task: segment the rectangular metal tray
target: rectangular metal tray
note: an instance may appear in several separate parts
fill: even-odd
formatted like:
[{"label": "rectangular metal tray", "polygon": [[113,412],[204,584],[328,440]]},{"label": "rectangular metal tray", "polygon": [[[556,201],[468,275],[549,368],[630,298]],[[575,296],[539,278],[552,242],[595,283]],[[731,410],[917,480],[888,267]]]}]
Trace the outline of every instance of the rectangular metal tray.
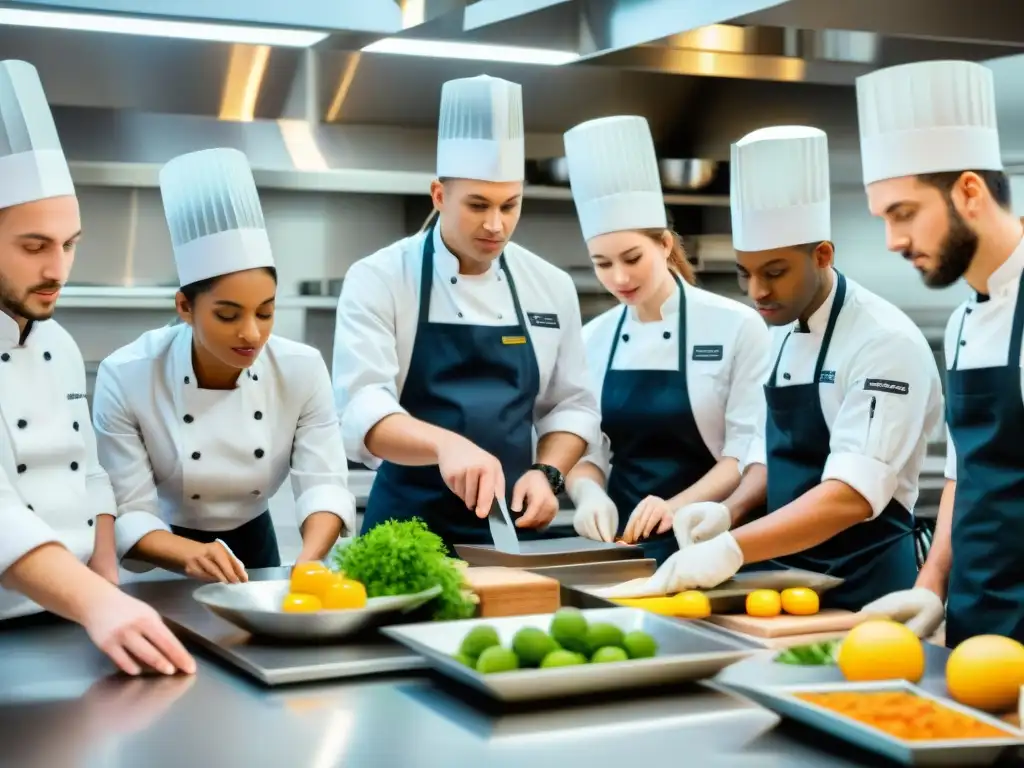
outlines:
[{"label": "rectangular metal tray", "polygon": [[499,566],[527,568],[625,560],[643,558],[643,552],[639,547],[598,542],[581,537],[561,538],[519,542],[520,552],[516,554],[497,551],[492,545],[455,545],[457,555],[473,566]]},{"label": "rectangular metal tray", "polygon": [[[424,669],[428,666],[422,656],[372,630],[344,641],[301,645],[255,637],[215,615],[192,597],[197,582],[191,580],[177,579],[163,582],[142,582],[128,585],[126,590],[150,604],[176,632],[266,685],[273,686],[293,683],[330,680]],[[263,581],[286,576],[288,568],[250,572],[250,579]]]},{"label": "rectangular metal tray", "polygon": [[484,675],[465,666],[453,658],[466,634],[476,626],[484,624],[495,627],[503,646],[509,647],[516,632],[523,627],[532,626],[548,630],[552,614],[456,621],[440,623],[433,622],[384,627],[381,632],[422,655],[433,668],[445,676],[476,689],[494,699],[506,702],[532,701],[697,681],[711,678],[725,667],[758,652],[746,644],[707,630],[696,622],[680,622],[634,608],[613,607],[582,610],[588,622],[610,622],[624,631],[642,630],[653,636],[659,646],[657,657],[604,664],[590,664],[548,669],[521,669],[504,673]]},{"label": "rectangular metal tray", "polygon": [[[723,686],[782,716],[823,731],[835,737],[905,765],[914,766],[970,766],[991,765],[1006,751],[1024,746],[1024,734],[998,719],[929,692],[904,680],[880,681],[882,682],[803,684],[776,686],[751,686],[725,682]],[[796,698],[795,693],[832,692],[904,691],[936,701],[944,706],[966,714],[1006,732],[1006,739],[917,741],[899,739],[855,720]]]}]

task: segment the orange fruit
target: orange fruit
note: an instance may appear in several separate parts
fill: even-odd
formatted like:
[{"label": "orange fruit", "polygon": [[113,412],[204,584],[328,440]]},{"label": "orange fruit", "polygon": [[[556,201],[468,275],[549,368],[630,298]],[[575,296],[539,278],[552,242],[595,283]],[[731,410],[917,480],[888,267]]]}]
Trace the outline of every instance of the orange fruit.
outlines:
[{"label": "orange fruit", "polygon": [[746,602],[746,611],[748,615],[758,617],[769,617],[778,616],[782,610],[781,595],[775,590],[763,589],[753,591],[747,595]]},{"label": "orange fruit", "polygon": [[782,609],[787,613],[793,615],[815,615],[819,609],[819,598],[816,592],[810,588],[796,587],[783,590],[781,594],[781,601]]},{"label": "orange fruit", "polygon": [[292,592],[287,594],[282,602],[281,611],[288,613],[305,613],[316,612],[322,609],[322,604],[320,598],[314,595],[296,593]]},{"label": "orange fruit", "polygon": [[336,610],[357,609],[365,607],[367,603],[367,595],[364,585],[357,581],[349,579],[338,578],[323,593],[322,602],[324,610]]},{"label": "orange fruit", "polygon": [[308,562],[295,565],[293,569],[290,580],[290,592],[299,593],[321,597],[326,590],[338,577],[320,562]]},{"label": "orange fruit", "polygon": [[841,643],[837,657],[837,664],[845,678],[850,681],[867,681],[903,679],[916,684],[923,676],[925,665],[925,652],[920,639],[903,624],[886,619],[865,621],[849,631]]},{"label": "orange fruit", "polygon": [[988,712],[1001,713],[1016,709],[1024,679],[1024,645],[1014,639],[993,635],[980,635],[968,639],[959,644],[948,657],[946,669],[947,688],[952,698],[961,704]]}]

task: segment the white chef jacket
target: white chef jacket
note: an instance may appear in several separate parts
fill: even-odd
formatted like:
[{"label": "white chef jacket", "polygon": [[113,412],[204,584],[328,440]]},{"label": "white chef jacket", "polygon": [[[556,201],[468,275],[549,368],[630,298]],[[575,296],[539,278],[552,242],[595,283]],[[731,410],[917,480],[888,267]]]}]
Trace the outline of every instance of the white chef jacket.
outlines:
[{"label": "white chef jacket", "polygon": [[[942,422],[944,402],[939,371],[930,347],[922,332],[901,310],[846,277],[846,299],[837,321],[818,385],[822,413],[831,434],[830,451],[821,480],[840,480],[853,488],[870,503],[873,517],[878,516],[893,498],[911,512],[918,498],[918,483],[930,436]],[[798,323],[772,328],[771,367],[785,343],[777,374],[776,386],[810,384],[838,285],[838,275],[833,274],[832,292],[808,321],[808,332],[801,332]],[[764,426],[746,464],[765,463]]]},{"label": "white chef jacket", "polygon": [[[23,342],[16,321],[0,312],[0,418],[4,424],[0,434],[0,574],[29,552],[48,542],[60,542],[81,561],[86,564],[94,552],[96,516],[103,514],[115,515],[116,505],[109,480],[98,461],[86,394],[86,378],[83,358],[73,338],[54,320],[32,323]],[[18,593],[0,588],[0,619],[40,612],[42,608]]]},{"label": "white chef jacket", "polygon": [[[1024,270],[1024,241],[1022,241],[1007,260],[988,277],[988,296],[973,296],[956,309],[947,323],[944,340],[945,362],[948,370],[965,370],[1007,365],[1011,332],[1021,275]],[[947,427],[945,478],[956,480],[956,451]],[[1024,393],[1024,350],[1022,350],[1022,393]]]},{"label": "white chef jacket", "polygon": [[[406,412],[399,403],[412,355],[418,321],[422,252],[426,233],[417,233],[356,262],[348,270],[339,299],[335,334],[333,371],[336,401],[348,456],[375,470],[382,462],[365,447],[365,436],[374,425],[389,415]],[[568,274],[518,245],[509,242],[503,252],[513,278],[539,368],[540,385],[533,412],[537,439],[551,432],[568,432],[580,436],[592,447],[599,445],[599,417],[597,404],[588,386],[578,295]],[[438,225],[433,231],[435,252],[433,284],[429,313],[429,322],[497,326],[516,325],[517,319],[511,295],[497,259],[483,275],[460,275],[457,258],[444,246]]]},{"label": "white chef jacket", "polygon": [[145,534],[174,525],[205,531],[233,530],[267,511],[269,500],[291,473],[299,524],[316,511],[332,512],[342,518],[350,535],[355,527],[355,498],[347,487],[347,465],[334,406],[329,375],[320,353],[312,347],[272,335],[252,366],[241,374],[234,390],[199,389],[192,364],[192,332],[190,326],[182,324],[152,330],[111,354],[101,363],[96,380],[93,410],[100,461],[110,476],[117,502],[116,534],[118,553],[122,558]]},{"label": "white chef jacket", "polygon": [[[685,359],[688,393],[697,428],[709,452],[716,460],[726,456],[744,462],[758,433],[765,406],[762,383],[767,379],[770,338],[767,326],[755,310],[738,302],[684,282],[686,305],[686,344]],[[679,370],[679,291],[678,287],[662,305],[662,320],[640,323],[635,307],[628,307],[612,365],[613,370]],[[587,323],[583,329],[592,393],[600,403],[613,336],[623,311],[623,306],[616,306]],[[607,478],[613,463],[614,447],[603,434],[601,451],[589,454],[585,459],[601,469]],[[711,352],[694,357],[697,346]]]}]

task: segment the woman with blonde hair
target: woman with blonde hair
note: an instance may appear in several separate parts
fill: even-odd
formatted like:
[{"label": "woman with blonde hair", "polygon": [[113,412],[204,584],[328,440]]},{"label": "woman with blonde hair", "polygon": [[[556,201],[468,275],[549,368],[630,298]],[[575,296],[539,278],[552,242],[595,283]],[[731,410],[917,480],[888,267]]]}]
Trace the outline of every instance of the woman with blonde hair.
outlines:
[{"label": "woman with blonde hair", "polygon": [[[752,308],[698,287],[678,235],[669,228],[652,136],[643,117],[618,116],[586,121],[564,134],[572,191],[584,238],[598,279],[622,304],[593,319],[583,329],[592,388],[601,405],[603,448],[581,460],[567,478],[567,490],[576,507],[574,527],[581,536],[610,542],[617,538],[640,546],[660,564],[680,547],[678,539],[700,536],[702,502],[721,502],[739,486],[740,469],[765,408],[762,387],[767,374],[768,328]],[[720,504],[707,504],[709,526],[722,527]],[[675,512],[689,506],[685,528],[673,533]]]}]

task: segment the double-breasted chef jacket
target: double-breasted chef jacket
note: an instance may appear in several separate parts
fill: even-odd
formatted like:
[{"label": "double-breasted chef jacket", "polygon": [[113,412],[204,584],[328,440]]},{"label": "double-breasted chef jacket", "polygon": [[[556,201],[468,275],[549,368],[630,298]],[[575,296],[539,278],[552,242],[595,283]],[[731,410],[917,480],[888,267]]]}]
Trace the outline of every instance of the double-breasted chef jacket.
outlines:
[{"label": "double-breasted chef jacket", "polygon": [[[788,564],[822,572],[845,572],[853,591],[847,596],[858,607],[890,590],[911,587],[916,571],[913,543],[913,512],[919,493],[919,478],[930,437],[940,426],[944,409],[940,376],[929,345],[919,328],[901,310],[834,270],[832,291],[803,327],[800,322],[772,329],[771,366],[768,389],[783,394],[788,388],[816,384],[821,416],[828,433],[828,451],[821,474],[796,488],[781,474],[776,480],[782,493],[773,493],[773,472],[782,473],[800,459],[804,446],[783,444],[786,435],[777,433],[771,451],[777,461],[767,461],[769,513],[821,482],[837,479],[855,489],[871,506],[871,518],[814,549],[783,559]],[[745,464],[767,463],[763,429]],[[875,543],[864,541],[858,527],[883,518],[886,524],[872,535]]]},{"label": "double-breasted chef jacket", "polygon": [[[53,319],[29,324],[23,337],[15,320],[0,312],[0,417],[3,423],[0,440],[0,575],[27,553],[49,542],[60,542],[84,564],[93,556],[96,519],[100,514],[115,515],[116,505],[109,479],[99,463],[86,393],[86,376],[82,355],[71,335]],[[43,611],[40,606],[18,593],[0,588],[0,618],[12,618]]]},{"label": "double-breasted chef jacket", "polygon": [[956,483],[952,524],[953,567],[949,577],[945,643],[951,647],[977,634],[996,634],[1024,641],[1024,563],[1019,546],[1024,529],[1024,352],[1024,291],[1024,241],[989,278],[986,294],[976,294],[957,308],[947,323],[944,346],[947,371],[947,453],[945,476]]},{"label": "double-breasted chef jacket", "polygon": [[200,389],[192,365],[192,329],[185,323],[152,330],[104,359],[97,374],[93,410],[100,461],[109,474],[117,501],[116,537],[118,553],[123,558],[148,533],[173,526],[202,531],[232,531],[266,512],[269,500],[291,474],[298,524],[317,511],[338,514],[351,536],[355,526],[355,499],[347,487],[347,462],[342,445],[329,374],[320,353],[310,346],[272,335],[252,366],[243,372],[232,390]]},{"label": "double-breasted chef jacket", "polygon": [[[768,373],[769,331],[760,316],[748,306],[679,280],[677,286],[661,308],[661,320],[640,323],[635,307],[616,306],[585,324],[583,331],[590,385],[601,406],[605,426],[600,449],[584,457],[609,477],[609,490],[620,488],[618,497],[620,535],[637,503],[649,494],[667,499],[689,487],[725,456],[744,463],[757,436],[764,411],[762,384]],[[607,421],[628,436],[629,425],[653,416],[655,420],[638,438],[652,443],[630,452],[649,459],[640,470],[628,474],[634,482],[612,483],[610,477],[614,473],[616,443],[609,438]],[[648,371],[670,374],[682,371],[684,376],[659,379],[659,387],[678,386],[686,391],[642,391],[629,385],[634,379],[623,375]],[[688,434],[662,435],[659,430],[670,426]],[[666,462],[673,464],[670,473],[655,470]],[[623,380],[620,387],[609,387],[609,377]],[[685,298],[685,317],[680,318],[680,298]],[[672,418],[684,403],[685,418]],[[673,454],[658,457],[659,449]],[[663,398],[665,407],[654,407]]]}]

